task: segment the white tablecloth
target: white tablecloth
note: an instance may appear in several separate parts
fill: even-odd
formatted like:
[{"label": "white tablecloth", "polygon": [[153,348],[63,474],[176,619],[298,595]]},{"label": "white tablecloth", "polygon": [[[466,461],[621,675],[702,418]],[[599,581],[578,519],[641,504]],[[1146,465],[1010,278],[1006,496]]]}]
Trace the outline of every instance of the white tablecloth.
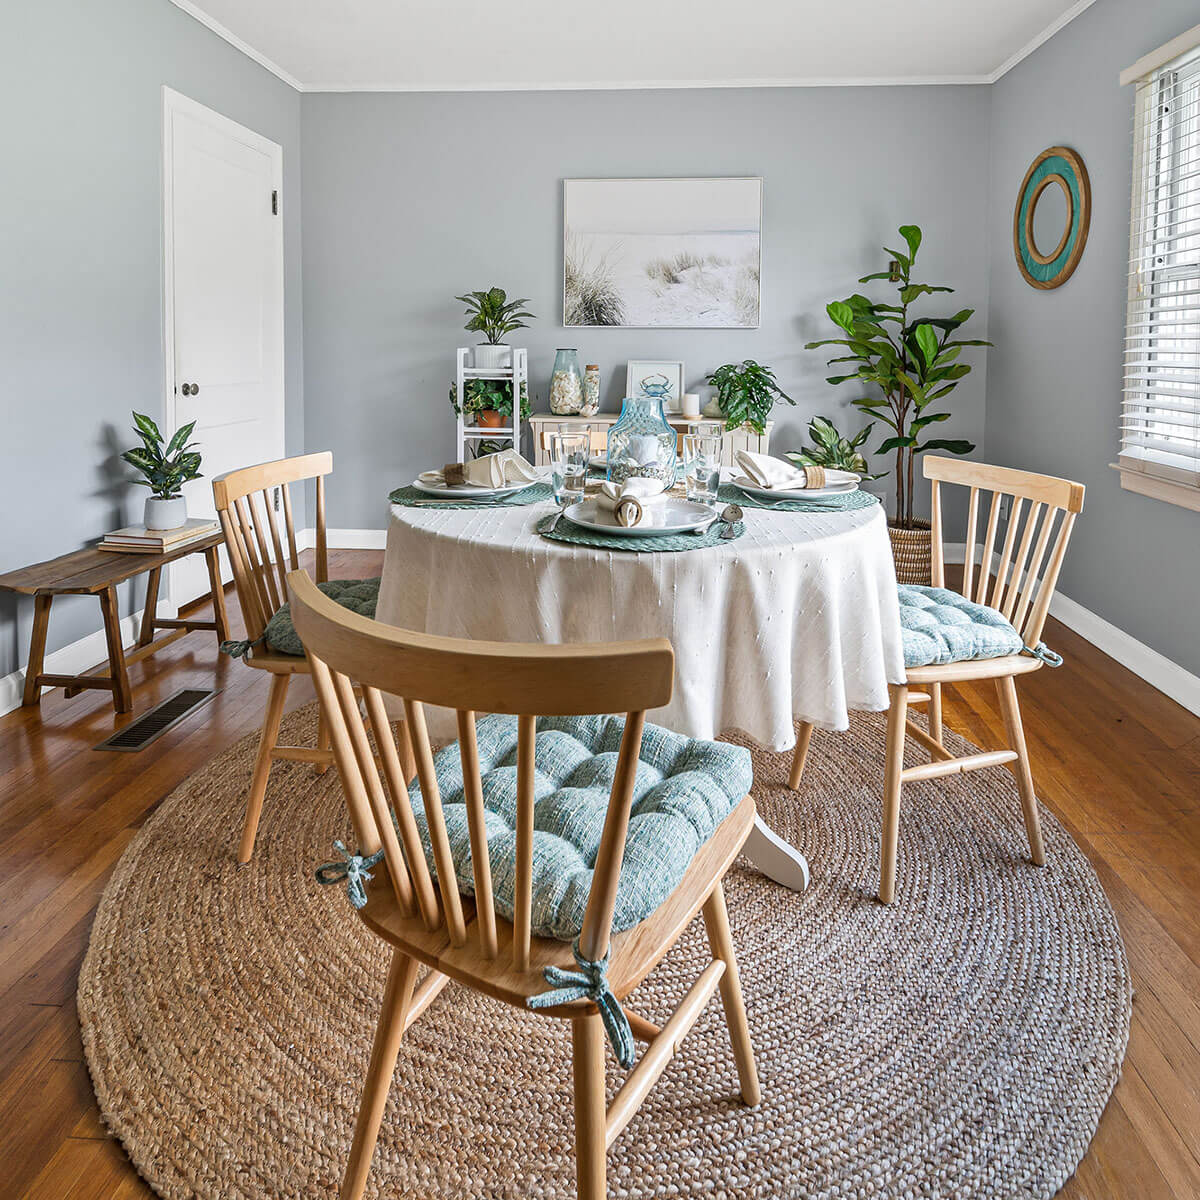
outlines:
[{"label": "white tablecloth", "polygon": [[[562,544],[542,538],[533,527],[553,507],[549,502],[522,507],[439,510],[392,506],[377,616],[381,621],[429,633],[477,639],[556,643],[668,636],[676,652],[676,680],[672,703],[650,714],[650,720],[689,736],[709,739],[728,729],[740,729],[771,750],[794,746],[793,715],[826,729],[847,729],[849,709],[879,711],[888,707],[887,683],[904,681],[896,585],[884,513],[880,506],[850,512],[792,513],[746,508],[746,534],[716,547],[673,553],[633,553]],[[444,723],[430,713],[431,733]]]}]

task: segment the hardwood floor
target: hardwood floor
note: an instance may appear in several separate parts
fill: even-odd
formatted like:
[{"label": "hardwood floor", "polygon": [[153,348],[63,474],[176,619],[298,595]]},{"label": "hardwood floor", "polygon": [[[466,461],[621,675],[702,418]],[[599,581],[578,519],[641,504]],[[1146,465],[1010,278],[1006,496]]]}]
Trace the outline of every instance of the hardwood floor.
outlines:
[{"label": "hardwood floor", "polygon": [[[117,859],[153,807],[205,761],[259,725],[268,680],[217,654],[212,637],[197,632],[133,667],[134,714],[115,718],[108,696],[89,692],[67,701],[59,689],[45,696],[38,710],[19,710],[0,718],[0,1197],[81,1200],[151,1195],[100,1123],[83,1057],[74,1004],[75,985],[96,902]],[[1191,715],[1052,620],[1045,640],[1066,657],[1066,666],[1022,681],[1021,699],[1039,792],[1092,859],[1120,921],[1135,978],[1134,1018],[1125,1069],[1088,1155],[1061,1195],[1076,1200],[1191,1200],[1200,1195],[1200,790],[1200,718]],[[183,686],[215,686],[222,692],[212,703],[139,754],[97,753],[90,748],[110,732]],[[1000,745],[1004,733],[993,687],[986,684],[947,694],[946,722],[981,745]],[[370,552],[333,552],[331,576],[360,577],[379,573],[381,554]],[[311,700],[311,681],[300,676],[288,696],[292,707]]]}]

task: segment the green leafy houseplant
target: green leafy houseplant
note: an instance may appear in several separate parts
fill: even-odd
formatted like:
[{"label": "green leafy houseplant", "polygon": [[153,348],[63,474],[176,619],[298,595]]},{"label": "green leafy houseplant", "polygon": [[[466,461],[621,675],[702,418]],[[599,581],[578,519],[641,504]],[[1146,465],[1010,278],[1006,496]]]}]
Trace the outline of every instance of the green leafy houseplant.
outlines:
[{"label": "green leafy houseplant", "polygon": [[191,450],[196,443],[187,442],[195,426],[194,420],[179,428],[165,445],[163,437],[156,425],[148,416],[133,412],[134,426],[144,445],[124,451],[120,457],[143,474],[144,478],[134,480],[136,484],[150,488],[152,496],[165,500],[178,499],[184,482],[200,477],[201,455]]},{"label": "green leafy houseplant", "polygon": [[[466,416],[491,413],[500,418],[511,418],[513,411],[512,380],[467,379],[464,386],[464,397],[461,410]],[[521,419],[527,419],[530,414],[527,382],[521,381]],[[456,414],[461,411],[457,398],[455,381],[451,380],[449,391],[449,402]],[[481,419],[481,424],[503,424],[502,420]]]},{"label": "green leafy houseplant", "polygon": [[465,312],[471,318],[464,327],[468,331],[482,333],[489,345],[501,345],[508,334],[518,329],[527,327],[525,319],[535,319],[534,314],[522,309],[529,299],[508,300],[504,289],[494,286],[485,291],[475,291],[455,298],[467,306]]},{"label": "green leafy houseplant", "polygon": [[987,341],[956,339],[953,334],[972,317],[974,310],[966,307],[948,317],[910,317],[909,307],[923,296],[954,291],[950,287],[912,282],[911,274],[923,236],[919,227],[907,224],[899,229],[909,253],[883,247],[892,260],[888,270],[865,275],[859,283],[886,279],[898,285],[898,304],[876,302],[859,293],[827,305],[828,316],[847,336],[807,343],[807,349],[830,345],[848,348],[849,353],[829,359],[829,365],[844,363],[856,364],[850,373],[828,377],[831,384],[853,383],[872,386],[879,392],[857,398],[851,403],[869,416],[882,421],[894,432],[879,445],[877,453],[895,452],[896,507],[893,525],[903,529],[922,528],[913,515],[915,458],[922,452],[936,449],[955,454],[969,453],[975,445],[963,439],[928,438],[927,427],[949,419],[951,412],[933,410],[934,404],[948,396],[971,370],[970,365],[957,361],[964,347],[992,345]]},{"label": "green leafy houseplant", "polygon": [[746,424],[760,435],[765,431],[765,423],[777,399],[781,399],[794,406],[795,402],[780,388],[771,369],[752,360],[745,360],[741,363],[721,365],[708,376],[707,382],[716,388],[716,400],[729,428],[739,428]]},{"label": "green leafy houseplant", "polygon": [[803,450],[785,452],[785,457],[793,462],[803,466],[820,466],[826,468],[853,472],[866,479],[881,478],[880,474],[871,474],[866,459],[859,449],[865,442],[874,428],[873,424],[866,425],[856,434],[848,438],[841,435],[832,422],[822,416],[817,416],[809,423],[808,432],[812,444]]}]

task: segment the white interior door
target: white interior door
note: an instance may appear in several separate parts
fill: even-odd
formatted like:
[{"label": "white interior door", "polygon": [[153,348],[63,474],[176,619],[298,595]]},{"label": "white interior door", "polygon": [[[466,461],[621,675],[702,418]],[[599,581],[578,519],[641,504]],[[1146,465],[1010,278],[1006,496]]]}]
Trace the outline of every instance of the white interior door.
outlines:
[{"label": "white interior door", "polygon": [[[197,422],[192,438],[202,456],[202,478],[185,485],[189,516],[214,516],[211,479],[235,468],[284,456],[283,248],[281,209],[282,149],[277,144],[164,87],[164,237],[167,393],[165,434],[191,420]],[[203,557],[191,556],[171,566],[168,582],[169,603],[177,607],[209,591]]]}]

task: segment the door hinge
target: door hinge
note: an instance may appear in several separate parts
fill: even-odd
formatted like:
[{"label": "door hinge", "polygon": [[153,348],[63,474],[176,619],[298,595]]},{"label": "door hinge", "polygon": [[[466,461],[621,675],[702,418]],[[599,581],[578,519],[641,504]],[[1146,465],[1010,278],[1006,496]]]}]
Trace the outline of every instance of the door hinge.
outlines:
[{"label": "door hinge", "polygon": [[279,209],[279,194],[277,190],[273,190],[271,196],[271,207],[273,215],[278,215]]}]

